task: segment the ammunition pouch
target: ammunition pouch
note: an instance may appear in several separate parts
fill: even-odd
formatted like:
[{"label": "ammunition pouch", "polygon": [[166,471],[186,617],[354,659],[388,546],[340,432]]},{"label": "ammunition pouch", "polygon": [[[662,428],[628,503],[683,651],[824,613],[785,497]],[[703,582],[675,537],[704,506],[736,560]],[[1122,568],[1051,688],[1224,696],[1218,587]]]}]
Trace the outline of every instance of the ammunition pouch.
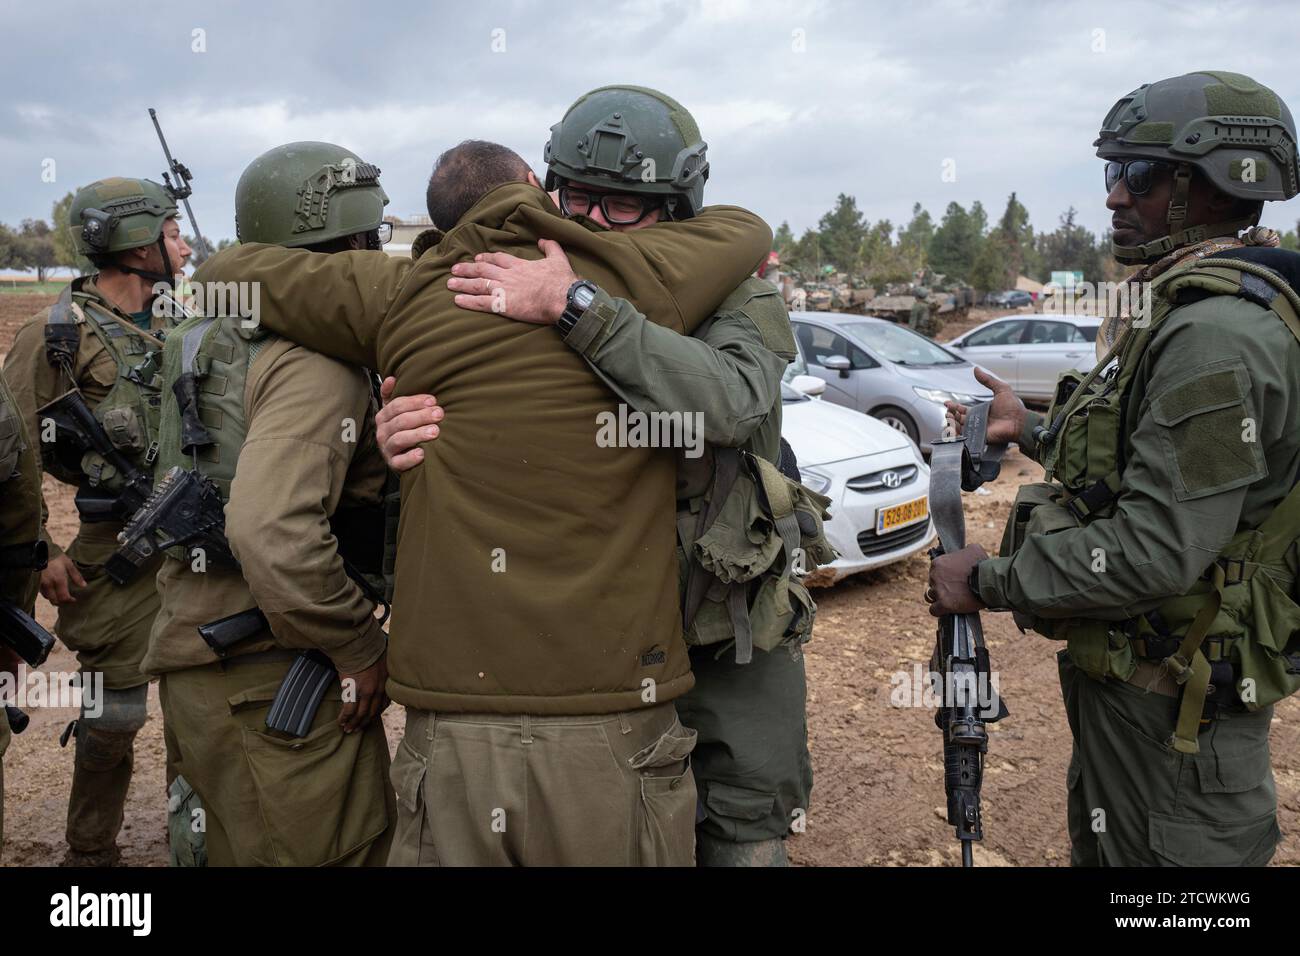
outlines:
[{"label": "ammunition pouch", "polygon": [[690,500],[677,516],[682,576],[685,639],[689,645],[704,646],[735,640],[737,663],[749,662],[754,648],[768,652],[782,644],[802,644],[810,638],[816,606],[800,578],[817,566],[834,560],[836,555],[823,534],[829,500],[783,475],[770,461],[736,449],[715,448],[715,478],[706,496]]}]

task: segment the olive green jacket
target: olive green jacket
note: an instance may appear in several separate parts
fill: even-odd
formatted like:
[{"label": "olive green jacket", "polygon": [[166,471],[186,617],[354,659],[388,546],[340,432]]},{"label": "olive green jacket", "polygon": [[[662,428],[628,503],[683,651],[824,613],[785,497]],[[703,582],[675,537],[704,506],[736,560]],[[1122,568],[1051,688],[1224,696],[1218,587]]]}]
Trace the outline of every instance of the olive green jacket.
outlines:
[{"label": "olive green jacket", "polygon": [[[1124,621],[1188,591],[1237,531],[1256,527],[1293,487],[1300,468],[1300,344],[1275,315],[1243,298],[1216,296],[1176,308],[1158,329],[1134,379],[1134,393],[1143,396],[1137,407],[1128,407],[1122,427],[1125,440],[1125,465],[1115,514],[1078,528],[1029,537],[1015,556],[989,559],[979,564],[980,595],[990,607],[1008,607],[1044,618],[1080,617]],[[1243,396],[1225,396],[1211,385],[1217,372],[1241,370],[1251,386]],[[1031,412],[1019,444],[1023,453],[1038,458],[1032,431],[1044,417]],[[1099,555],[1104,561],[1104,573],[1096,570]],[[1179,413],[1168,414],[1174,398]],[[1255,440],[1243,440],[1251,428]]]},{"label": "olive green jacket", "polygon": [[[41,475],[38,457],[22,417],[20,409],[2,374],[0,374],[0,547],[34,544],[39,538],[41,531]],[[33,607],[40,576],[30,568],[0,567],[0,596],[30,613]]]},{"label": "olive green jacket", "polygon": [[[28,433],[39,441],[41,424],[35,411],[69,390],[72,385],[61,370],[50,364],[46,356],[45,331],[52,306],[38,313],[18,330],[4,363],[4,369],[14,396],[20,407]],[[98,337],[79,324],[80,342],[72,367],[75,382],[92,410],[106,397],[117,381],[118,371],[116,361]],[[82,543],[74,559],[90,564],[99,564],[106,560],[116,547],[115,536],[122,528],[118,522],[106,522],[94,528],[81,527]],[[73,279],[75,289],[96,299],[99,305],[118,318],[126,330],[137,329],[129,317],[100,294],[94,276]],[[47,542],[51,558],[63,552],[60,546],[49,537],[44,527],[48,512],[42,499],[42,535]],[[173,324],[166,317],[156,316],[151,319],[151,333],[155,334]]]},{"label": "olive green jacket", "polygon": [[681,631],[675,560],[673,456],[653,448],[599,447],[597,437],[601,412],[616,412],[618,402],[552,328],[459,309],[446,285],[452,264],[491,250],[539,259],[538,239],[553,238],[565,248],[576,273],[644,307],[652,320],[686,333],[700,325],[770,249],[770,228],[749,212],[720,206],[684,223],[666,223],[627,233],[599,231],[563,218],[541,189],[512,183],[490,191],[436,246],[412,261],[363,252],[327,255],[258,245],[238,247],[208,260],[195,281],[259,281],[262,324],[318,351],[396,376],[401,394],[436,393],[453,427],[427,448],[425,462],[404,474],[389,657],[390,696],[409,707],[445,711],[572,714],[615,712],[671,700],[693,684]]},{"label": "olive green jacket", "polygon": [[375,438],[370,386],[362,371],[280,339],[271,339],[251,363],[243,391],[247,428],[225,510],[226,532],[240,569],[223,567],[214,562],[199,570],[169,554],[157,576],[161,603],[141,670],[152,675],[215,662],[218,657],[197,634],[197,627],[255,606],[267,617],[271,631],[241,643],[233,654],[250,654],[276,647],[322,650],[343,674],[354,674],[372,665],[385,651],[385,635],[372,613],[374,606],[347,575],[330,527],[330,517],[341,506],[379,506],[386,472]]},{"label": "olive green jacket", "polygon": [[[701,413],[704,441],[715,446],[740,447],[775,463],[779,459],[782,403],[781,386],[783,372],[796,353],[793,332],[779,291],[763,280],[749,279],[738,287],[721,306],[692,336],[683,336],[651,322],[630,303],[601,292],[565,340],[584,357],[606,384],[631,406],[644,412]],[[701,492],[711,478],[711,455],[693,458],[680,454],[678,462],[678,499],[685,499]]]}]

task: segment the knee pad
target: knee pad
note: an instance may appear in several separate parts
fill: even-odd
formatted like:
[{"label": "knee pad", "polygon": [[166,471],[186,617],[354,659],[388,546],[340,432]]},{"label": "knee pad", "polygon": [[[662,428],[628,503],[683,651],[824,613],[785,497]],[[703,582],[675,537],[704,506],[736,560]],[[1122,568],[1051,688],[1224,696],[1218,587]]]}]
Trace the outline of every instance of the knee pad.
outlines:
[{"label": "knee pad", "polygon": [[101,701],[93,702],[103,705],[98,716],[87,716],[84,701],[79,724],[87,724],[103,732],[133,734],[145,725],[147,718],[148,683],[124,690],[104,689],[101,694]]}]

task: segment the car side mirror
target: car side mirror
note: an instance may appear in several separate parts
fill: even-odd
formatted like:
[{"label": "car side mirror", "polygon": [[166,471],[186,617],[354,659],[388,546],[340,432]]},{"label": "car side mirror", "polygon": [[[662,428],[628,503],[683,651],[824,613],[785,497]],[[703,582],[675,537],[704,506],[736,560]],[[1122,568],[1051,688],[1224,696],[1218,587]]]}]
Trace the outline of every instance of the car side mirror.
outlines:
[{"label": "car side mirror", "polygon": [[840,355],[831,355],[822,361],[823,367],[831,370],[838,371],[840,378],[848,378],[848,370],[852,367],[850,361],[847,357]]},{"label": "car side mirror", "polygon": [[823,394],[827,385],[823,379],[809,375],[795,375],[790,382],[791,387],[808,396],[813,397]]}]

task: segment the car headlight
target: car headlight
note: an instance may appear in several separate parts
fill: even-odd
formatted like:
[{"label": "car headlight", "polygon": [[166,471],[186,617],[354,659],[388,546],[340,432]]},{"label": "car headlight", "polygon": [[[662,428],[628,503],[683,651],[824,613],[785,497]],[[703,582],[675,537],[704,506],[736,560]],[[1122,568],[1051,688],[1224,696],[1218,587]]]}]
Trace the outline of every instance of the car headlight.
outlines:
[{"label": "car headlight", "polygon": [[933,389],[913,386],[913,391],[921,398],[940,404],[950,401],[954,401],[964,405],[976,404],[977,399],[969,393],[958,393],[940,389]]},{"label": "car headlight", "polygon": [[932,402],[940,404],[950,400],[956,400],[954,395],[946,390],[926,388],[917,386],[913,386],[913,390],[919,397]]},{"label": "car headlight", "polygon": [[800,473],[803,485],[818,494],[825,495],[832,485],[832,478],[824,473],[808,468],[801,468]]}]

